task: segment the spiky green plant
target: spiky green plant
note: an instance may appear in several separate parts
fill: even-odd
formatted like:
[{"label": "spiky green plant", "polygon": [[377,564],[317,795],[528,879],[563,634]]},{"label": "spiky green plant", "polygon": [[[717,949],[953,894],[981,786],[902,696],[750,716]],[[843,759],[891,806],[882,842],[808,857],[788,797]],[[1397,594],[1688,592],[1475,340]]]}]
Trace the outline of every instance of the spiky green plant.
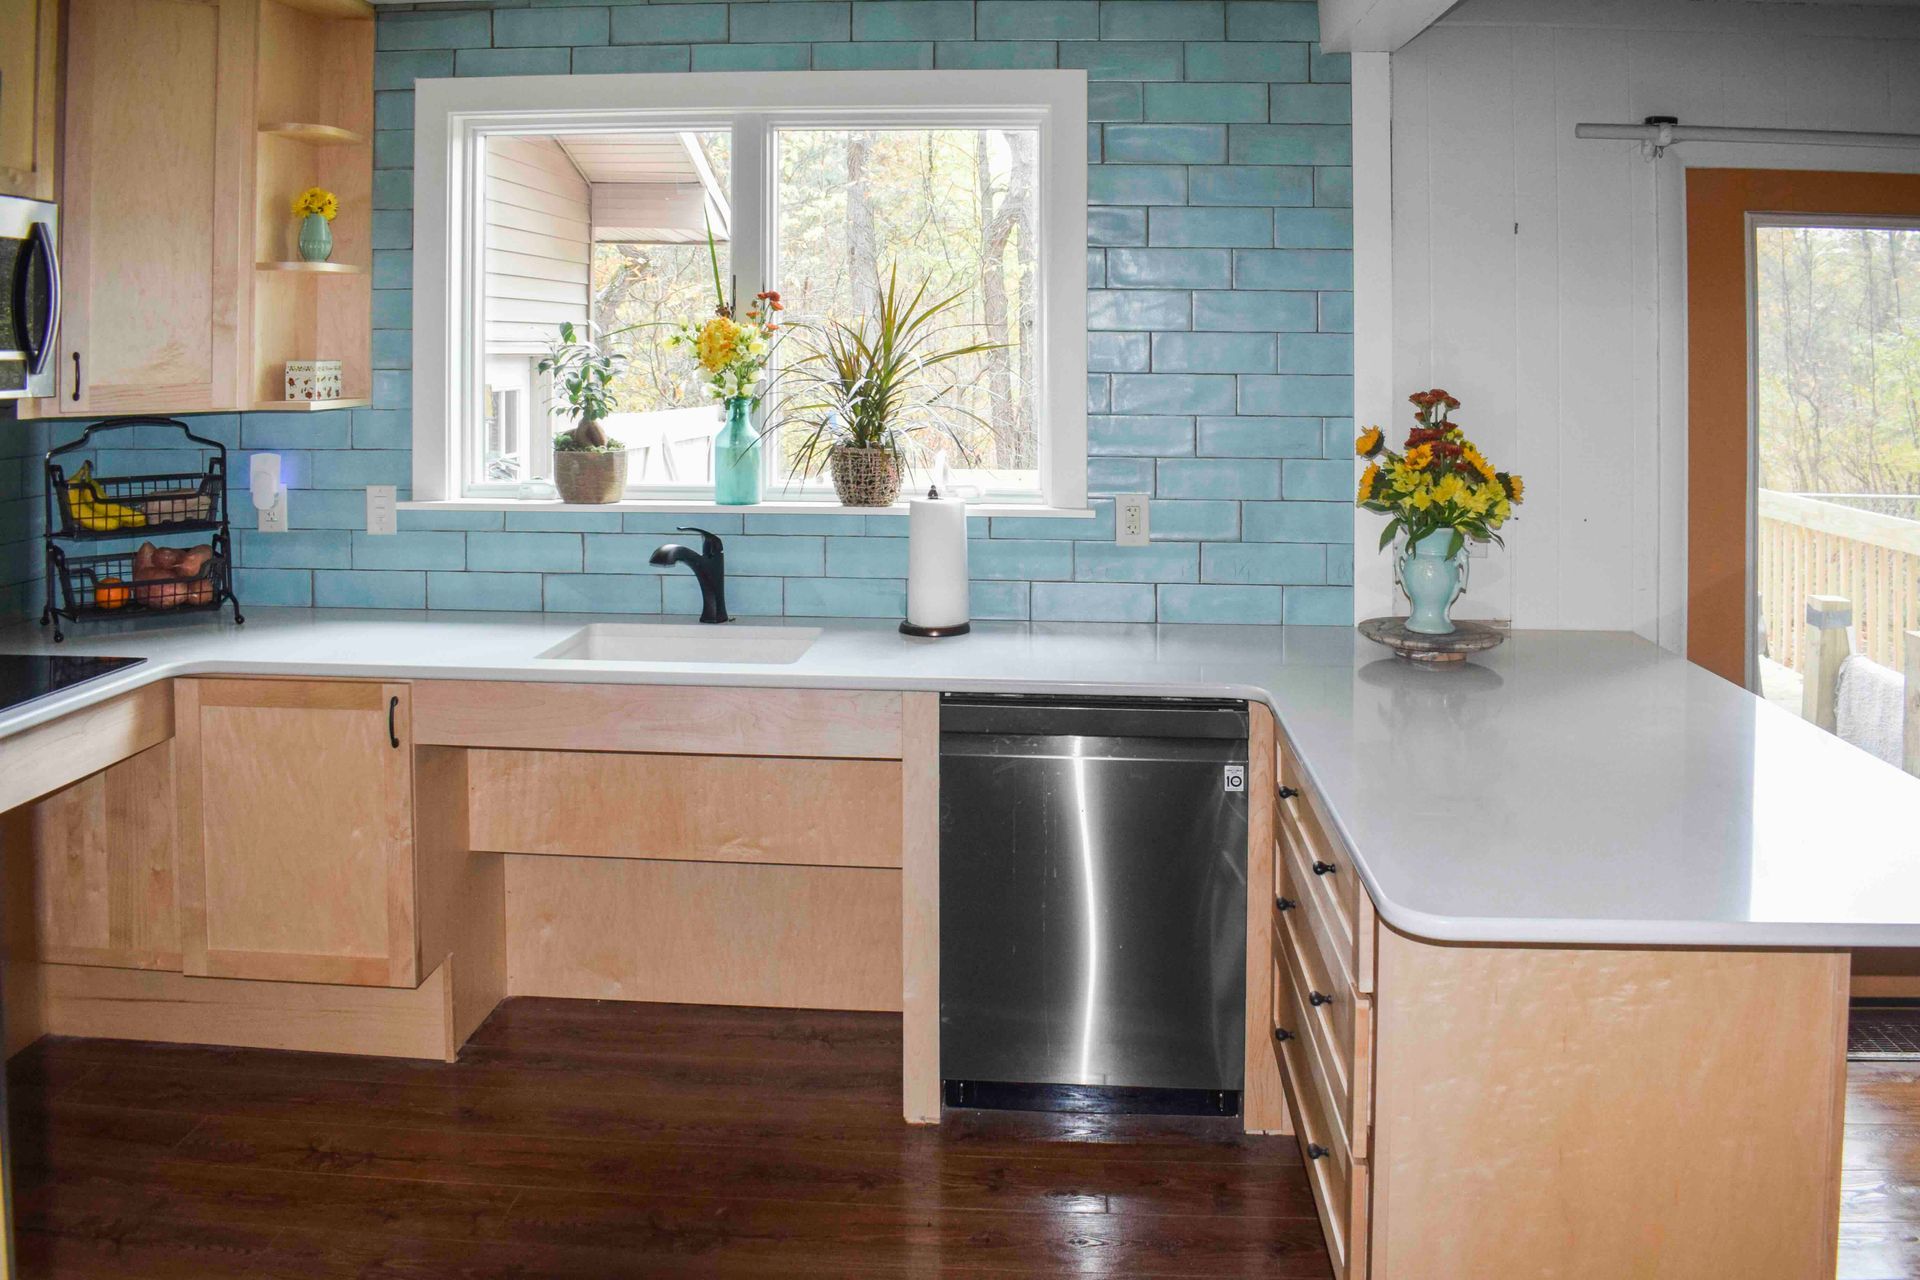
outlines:
[{"label": "spiky green plant", "polygon": [[993,425],[955,400],[962,387],[953,384],[937,385],[930,372],[940,365],[1009,344],[974,342],[939,347],[940,335],[968,326],[940,323],[965,294],[929,299],[926,279],[908,293],[899,286],[895,265],[873,311],[852,322],[835,319],[797,331],[796,340],[807,352],[789,370],[794,382],[781,407],[778,425],[798,425],[804,431],[793,451],[793,472],[810,477],[825,469],[835,446],[885,450],[900,456],[919,433],[938,430],[970,461],[973,451],[954,429],[955,420],[968,419],[993,433]]}]

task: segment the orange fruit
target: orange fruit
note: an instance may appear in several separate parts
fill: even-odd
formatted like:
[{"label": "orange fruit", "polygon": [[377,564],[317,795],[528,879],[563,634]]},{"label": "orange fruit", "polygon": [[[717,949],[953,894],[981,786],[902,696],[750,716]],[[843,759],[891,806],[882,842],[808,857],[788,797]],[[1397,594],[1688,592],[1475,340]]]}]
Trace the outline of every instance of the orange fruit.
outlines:
[{"label": "orange fruit", "polygon": [[124,606],[130,601],[130,589],[116,576],[103,576],[96,584],[94,601],[97,606],[104,609],[116,609]]}]

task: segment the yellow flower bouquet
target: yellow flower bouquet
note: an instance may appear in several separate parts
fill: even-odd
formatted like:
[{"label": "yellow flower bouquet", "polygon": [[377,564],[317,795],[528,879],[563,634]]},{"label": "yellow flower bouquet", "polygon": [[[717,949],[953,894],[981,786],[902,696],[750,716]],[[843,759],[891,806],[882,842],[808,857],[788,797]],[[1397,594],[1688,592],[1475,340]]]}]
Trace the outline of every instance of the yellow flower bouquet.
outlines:
[{"label": "yellow flower bouquet", "polygon": [[757,410],[763,393],[760,384],[773,358],[781,327],[776,317],[785,308],[777,291],[760,292],[742,315],[722,288],[716,250],[710,228],[708,240],[716,303],[713,315],[701,322],[673,322],[663,345],[688,355],[701,370],[701,381],[709,396],[725,404],[744,397],[752,410]]},{"label": "yellow flower bouquet", "polygon": [[1453,531],[1445,557],[1457,557],[1467,540],[1501,542],[1497,533],[1524,497],[1522,477],[1496,469],[1448,416],[1461,402],[1440,388],[1410,395],[1409,399],[1416,407],[1417,426],[1411,430],[1401,453],[1387,449],[1379,426],[1368,427],[1356,440],[1356,454],[1370,460],[1359,482],[1355,505],[1391,516],[1379,542],[1383,549],[1403,531],[1413,545],[1442,530]]},{"label": "yellow flower bouquet", "polygon": [[334,194],[318,187],[312,187],[301,193],[292,203],[292,215],[301,218],[316,214],[330,222],[337,217],[339,210],[338,199]]}]

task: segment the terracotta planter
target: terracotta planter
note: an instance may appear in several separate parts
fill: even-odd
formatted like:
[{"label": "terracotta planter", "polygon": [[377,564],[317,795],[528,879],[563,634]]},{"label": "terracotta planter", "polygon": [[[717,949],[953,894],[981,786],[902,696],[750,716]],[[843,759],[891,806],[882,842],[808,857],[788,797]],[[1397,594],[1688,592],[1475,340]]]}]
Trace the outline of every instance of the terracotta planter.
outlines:
[{"label": "terracotta planter", "polygon": [[561,501],[570,504],[606,504],[621,500],[626,484],[628,459],[627,450],[604,452],[556,451],[554,483]]},{"label": "terracotta planter", "polygon": [[843,505],[861,507],[891,506],[896,500],[901,486],[901,464],[897,451],[878,448],[858,448],[837,444],[830,453],[830,467],[837,495]]}]

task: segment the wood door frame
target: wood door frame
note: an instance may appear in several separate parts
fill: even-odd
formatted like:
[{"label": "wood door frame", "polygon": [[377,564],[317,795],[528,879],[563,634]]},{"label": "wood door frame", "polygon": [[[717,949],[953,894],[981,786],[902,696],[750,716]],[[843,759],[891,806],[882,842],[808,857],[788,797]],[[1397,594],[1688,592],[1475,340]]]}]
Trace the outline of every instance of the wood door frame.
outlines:
[{"label": "wood door frame", "polygon": [[[1687,376],[1686,655],[1692,661],[1746,688],[1750,676],[1753,594],[1753,475],[1750,303],[1752,215],[1912,218],[1920,213],[1920,173],[1692,167],[1685,172]],[[1712,458],[1740,457],[1738,486],[1726,483],[1732,468],[1711,466]]]}]

